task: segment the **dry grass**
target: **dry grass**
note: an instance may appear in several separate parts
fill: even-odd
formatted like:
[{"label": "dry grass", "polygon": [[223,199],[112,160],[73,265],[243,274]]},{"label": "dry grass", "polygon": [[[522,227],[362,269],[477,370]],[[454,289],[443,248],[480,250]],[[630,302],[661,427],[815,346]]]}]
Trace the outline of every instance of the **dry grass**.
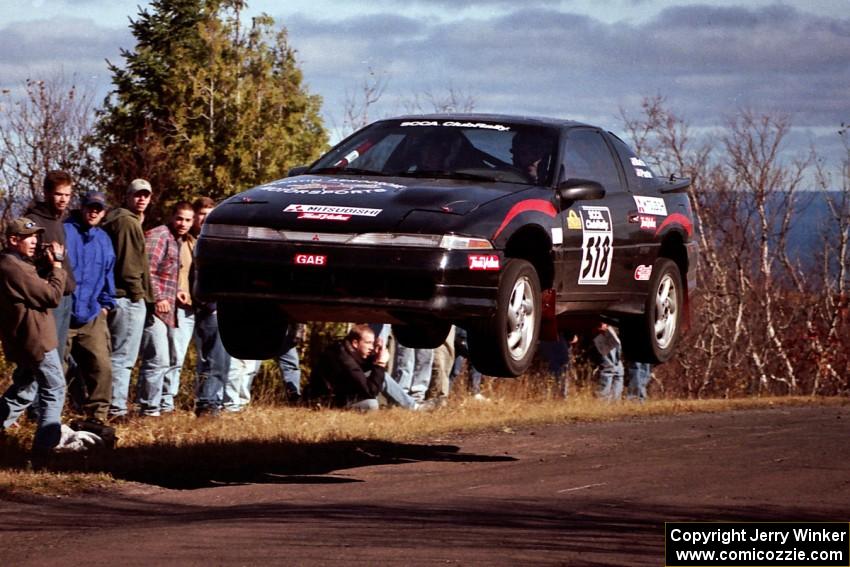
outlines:
[{"label": "dry grass", "polygon": [[361,465],[395,462],[401,459],[440,458],[445,448],[427,442],[450,433],[495,430],[552,423],[601,420],[774,407],[805,404],[836,405],[849,403],[841,398],[788,398],[717,400],[663,400],[641,404],[631,403],[605,404],[581,393],[566,400],[553,400],[543,392],[530,392],[518,386],[490,389],[491,402],[481,402],[457,396],[448,407],[429,413],[393,409],[367,414],[336,410],[257,406],[240,413],[201,419],[184,410],[161,418],[138,420],[118,428],[119,446],[114,452],[87,455],[63,455],[52,464],[50,473],[26,471],[26,450],[33,431],[30,424],[7,433],[0,454],[0,497],[27,494],[71,494],[83,491],[107,490],[131,481],[173,488],[191,488],[229,482],[256,482],[270,475],[318,475]]}]

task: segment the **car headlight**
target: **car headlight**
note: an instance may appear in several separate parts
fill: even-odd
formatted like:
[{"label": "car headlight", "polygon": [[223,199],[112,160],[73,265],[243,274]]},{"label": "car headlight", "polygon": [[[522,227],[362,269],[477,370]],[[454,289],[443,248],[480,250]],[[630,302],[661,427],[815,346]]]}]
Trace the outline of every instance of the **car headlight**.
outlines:
[{"label": "car headlight", "polygon": [[440,235],[427,235],[396,233],[366,233],[355,236],[348,240],[348,244],[361,245],[400,246],[431,247],[438,247],[440,242]]},{"label": "car headlight", "polygon": [[451,250],[456,249],[464,250],[465,249],[492,249],[493,247],[491,242],[486,239],[466,237],[454,235],[443,235],[440,242],[439,247]]},{"label": "car headlight", "polygon": [[263,240],[285,240],[286,238],[277,230],[272,228],[251,226],[208,223],[202,225],[201,235],[214,237]]},{"label": "car headlight", "polygon": [[348,241],[349,244],[362,245],[381,245],[440,248],[451,250],[474,249],[493,249],[492,245],[489,240],[453,235],[438,235],[394,233],[368,233],[355,236]]}]

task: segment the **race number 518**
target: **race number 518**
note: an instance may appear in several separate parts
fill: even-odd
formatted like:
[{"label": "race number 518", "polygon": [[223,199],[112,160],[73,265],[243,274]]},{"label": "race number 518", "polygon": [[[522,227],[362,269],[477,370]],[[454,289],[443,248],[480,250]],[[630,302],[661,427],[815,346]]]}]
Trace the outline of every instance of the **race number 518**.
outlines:
[{"label": "race number 518", "polygon": [[582,242],[582,260],[579,272],[578,285],[607,285],[611,269],[613,252],[613,235],[610,211],[607,207],[583,207],[581,212],[583,237]]}]

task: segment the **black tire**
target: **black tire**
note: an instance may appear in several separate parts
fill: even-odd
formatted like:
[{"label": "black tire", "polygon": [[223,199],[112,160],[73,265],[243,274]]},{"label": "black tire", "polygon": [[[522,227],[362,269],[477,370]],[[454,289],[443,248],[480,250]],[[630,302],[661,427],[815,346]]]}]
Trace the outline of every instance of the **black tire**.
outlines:
[{"label": "black tire", "polygon": [[432,349],[441,346],[445,341],[451,329],[451,323],[442,321],[433,321],[415,324],[403,325],[392,325],[392,332],[397,342],[403,346],[410,348]]},{"label": "black tire", "polygon": [[643,316],[636,317],[623,321],[621,331],[624,352],[630,360],[655,364],[666,362],[672,357],[682,332],[684,289],[680,271],[676,263],[667,258],[658,258],[654,264]]},{"label": "black tire", "polygon": [[497,310],[494,316],[486,320],[473,322],[468,330],[468,339],[471,363],[483,374],[494,376],[516,377],[527,371],[531,364],[537,347],[542,313],[539,277],[533,265],[527,261],[519,259],[508,259],[500,278],[497,300]]},{"label": "black tire", "polygon": [[233,357],[248,360],[264,360],[277,357],[285,350],[289,326],[289,321],[275,305],[265,302],[233,301],[220,301],[218,305],[218,322],[220,335],[226,351]]}]

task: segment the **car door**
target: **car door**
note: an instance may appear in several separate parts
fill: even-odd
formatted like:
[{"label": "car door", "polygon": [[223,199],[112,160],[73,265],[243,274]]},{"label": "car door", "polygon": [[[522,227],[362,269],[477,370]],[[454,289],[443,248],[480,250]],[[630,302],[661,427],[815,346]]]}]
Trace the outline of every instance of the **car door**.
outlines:
[{"label": "car door", "polygon": [[562,203],[561,215],[564,220],[563,245],[556,253],[558,301],[616,301],[617,296],[627,288],[626,268],[632,261],[626,257],[629,231],[628,213],[634,202],[625,185],[622,167],[599,129],[587,127],[575,127],[567,131],[561,154],[560,181],[571,179],[584,179],[600,183],[606,191],[605,197],[599,200]]}]

